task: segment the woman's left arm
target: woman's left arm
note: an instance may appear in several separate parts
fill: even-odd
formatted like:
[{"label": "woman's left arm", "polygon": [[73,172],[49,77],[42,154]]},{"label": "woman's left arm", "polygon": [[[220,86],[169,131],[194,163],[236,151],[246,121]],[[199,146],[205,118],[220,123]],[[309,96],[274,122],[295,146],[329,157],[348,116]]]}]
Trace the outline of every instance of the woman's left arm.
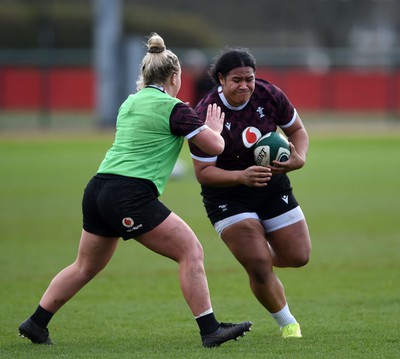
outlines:
[{"label": "woman's left arm", "polygon": [[273,167],[271,165],[272,173],[284,173],[288,172],[302,168],[305,164],[308,150],[309,146],[309,139],[308,134],[298,114],[297,114],[294,122],[290,127],[282,129],[286,136],[287,136],[290,143],[291,155],[288,161],[284,162],[273,161]]}]

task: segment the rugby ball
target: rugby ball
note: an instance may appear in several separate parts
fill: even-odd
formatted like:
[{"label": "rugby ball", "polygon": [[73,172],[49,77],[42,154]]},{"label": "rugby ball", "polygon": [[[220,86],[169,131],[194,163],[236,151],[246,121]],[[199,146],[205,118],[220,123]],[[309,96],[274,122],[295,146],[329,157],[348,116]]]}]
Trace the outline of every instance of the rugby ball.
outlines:
[{"label": "rugby ball", "polygon": [[285,136],[277,132],[270,132],[263,136],[258,140],[254,146],[254,155],[255,161],[257,165],[265,167],[269,165],[273,166],[272,161],[277,160],[275,161],[283,162],[287,161],[290,157],[290,148],[289,143]]}]

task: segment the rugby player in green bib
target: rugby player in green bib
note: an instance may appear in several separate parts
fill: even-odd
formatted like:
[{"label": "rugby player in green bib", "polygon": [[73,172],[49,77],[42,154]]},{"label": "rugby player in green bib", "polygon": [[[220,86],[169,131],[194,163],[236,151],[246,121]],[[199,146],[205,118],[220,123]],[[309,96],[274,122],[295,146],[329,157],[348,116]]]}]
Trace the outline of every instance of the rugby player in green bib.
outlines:
[{"label": "rugby player in green bib", "polygon": [[[38,344],[52,344],[47,327],[54,314],[106,266],[113,255],[121,237],[125,240],[134,239],[149,249],[178,263],[180,286],[184,297],[199,327],[203,347],[215,347],[229,340],[238,338],[250,330],[252,323],[247,321],[236,324],[219,322],[213,312],[205,270],[203,249],[195,234],[183,220],[164,205],[158,198],[163,192],[168,179],[176,163],[185,138],[213,157],[223,152],[225,143],[221,135],[224,117],[219,106],[213,104],[208,107],[206,119],[202,121],[191,107],[176,98],[181,85],[181,67],[178,57],[165,47],[163,39],[153,32],[147,43],[148,51],[141,63],[141,72],[136,93],[129,96],[119,109],[116,125],[115,141],[105,156],[96,174],[87,185],[82,201],[83,225],[78,254],[75,261],[56,275],[43,295],[35,312],[19,326],[19,334]],[[171,322],[171,332],[175,328]]]}]

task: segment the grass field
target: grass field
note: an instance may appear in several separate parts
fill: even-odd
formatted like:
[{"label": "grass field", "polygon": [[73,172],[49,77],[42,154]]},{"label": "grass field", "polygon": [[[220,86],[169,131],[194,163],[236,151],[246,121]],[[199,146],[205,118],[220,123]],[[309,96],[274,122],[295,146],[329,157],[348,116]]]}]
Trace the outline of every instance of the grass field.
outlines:
[{"label": "grass field", "polygon": [[132,240],[121,244],[109,266],[54,317],[49,327],[54,346],[36,346],[16,336],[18,325],[35,309],[42,294],[52,277],[61,269],[75,259],[81,225],[80,201],[84,186],[96,170],[112,139],[112,134],[103,133],[98,136],[46,136],[0,137],[0,193],[1,205],[0,228],[0,273],[1,295],[0,358],[342,358],[400,358],[400,231],[399,227],[400,179],[400,133],[354,136],[340,132],[334,135],[313,133],[307,165],[303,170],[290,174],[296,195],[308,219],[313,242],[312,260],[305,268],[276,270],[284,285],[291,309],[302,325],[303,336],[302,340],[284,341],[279,337],[276,325],[251,294],[245,273],[217,237],[205,216],[201,203],[198,186],[192,174],[186,146],[181,158],[188,163],[188,173],[180,180],[171,180],[162,200],[189,223],[198,235],[204,247],[207,271],[214,309],[220,321],[253,320],[253,331],[237,342],[230,342],[212,350],[202,348],[197,327],[179,289],[176,264],[145,249]]}]

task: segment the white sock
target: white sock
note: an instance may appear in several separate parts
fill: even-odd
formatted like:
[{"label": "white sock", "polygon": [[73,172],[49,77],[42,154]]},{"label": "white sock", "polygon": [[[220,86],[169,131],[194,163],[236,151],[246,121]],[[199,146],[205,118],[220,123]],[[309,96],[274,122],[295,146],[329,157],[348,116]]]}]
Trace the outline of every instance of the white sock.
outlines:
[{"label": "white sock", "polygon": [[197,316],[195,316],[195,319],[199,318],[206,315],[213,313],[213,311],[212,307],[210,308]]},{"label": "white sock", "polygon": [[286,325],[290,324],[294,324],[298,322],[296,320],[295,318],[291,313],[289,309],[287,302],[286,305],[279,311],[275,313],[270,313],[277,323],[281,328]]}]

